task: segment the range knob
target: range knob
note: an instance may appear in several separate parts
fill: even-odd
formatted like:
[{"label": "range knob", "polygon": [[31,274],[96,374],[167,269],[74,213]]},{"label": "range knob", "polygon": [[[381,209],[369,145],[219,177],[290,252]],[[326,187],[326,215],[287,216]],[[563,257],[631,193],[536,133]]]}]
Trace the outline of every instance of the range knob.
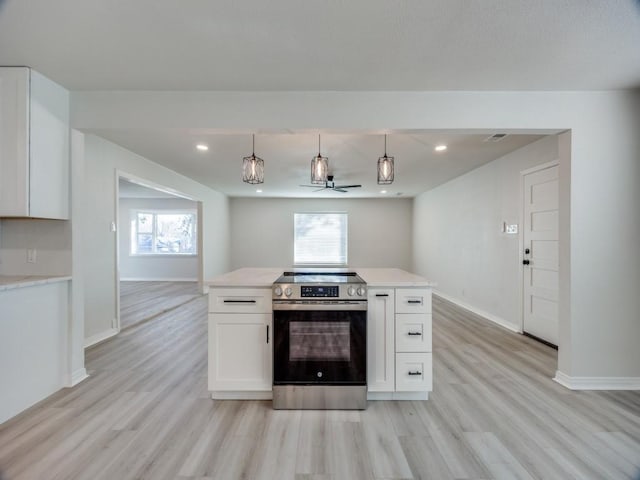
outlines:
[{"label": "range knob", "polygon": [[284,292],[287,297],[290,297],[292,294],[292,289],[289,287],[287,287]]},{"label": "range knob", "polygon": [[283,291],[281,287],[280,286],[276,286],[274,289],[274,294],[277,296],[281,296],[283,293]]},{"label": "range knob", "polygon": [[349,286],[351,287],[348,287],[347,292],[349,296],[352,296],[356,294],[356,290],[353,286]]},{"label": "range knob", "polygon": [[363,287],[359,287],[357,290],[358,295],[360,296],[364,296],[366,292],[366,289]]}]

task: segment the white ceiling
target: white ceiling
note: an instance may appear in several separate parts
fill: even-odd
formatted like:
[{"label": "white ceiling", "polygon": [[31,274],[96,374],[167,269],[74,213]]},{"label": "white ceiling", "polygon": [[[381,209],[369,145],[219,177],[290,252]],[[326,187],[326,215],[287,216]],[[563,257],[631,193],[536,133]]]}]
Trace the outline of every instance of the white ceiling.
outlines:
[{"label": "white ceiling", "polygon": [[133,1],[81,0],[0,0],[0,65],[28,65],[72,90],[508,90],[590,90],[640,87],[640,3],[635,0],[545,0],[525,1],[503,0],[438,0],[424,1],[392,0],[216,0],[137,0]]},{"label": "white ceiling", "polygon": [[[28,65],[71,90],[160,90],[329,91],[420,90],[602,90],[640,87],[640,2],[632,0],[543,0],[529,1],[497,0],[442,0],[420,1],[394,0],[266,0],[194,0],[178,1],[156,0],[114,1],[99,0],[0,0],[0,65]],[[251,154],[249,133],[223,135],[177,128],[169,131],[145,129],[143,125],[135,129],[95,130],[96,134],[231,196],[256,195],[256,187],[240,182],[241,157]],[[396,180],[386,195],[413,196],[534,141],[538,136],[513,135],[499,143],[482,142],[489,132],[481,135],[447,135],[431,132],[390,132],[388,153],[396,157]],[[317,152],[317,131],[263,132],[256,138],[256,153],[265,160],[264,196],[339,196],[330,192],[315,193],[298,185],[309,181],[310,160]],[[381,188],[376,184],[376,160],[383,152],[383,132],[324,132],[322,153],[327,156],[338,183],[361,183],[348,196],[379,196]],[[446,154],[435,154],[432,147],[441,141],[450,145]],[[205,141],[212,148],[204,154],[193,149],[196,141]]]},{"label": "white ceiling", "polygon": [[[137,130],[93,130],[94,133],[171,169],[230,196],[309,197],[349,197],[414,196],[541,138],[541,135],[509,135],[498,142],[486,142],[488,134],[460,134],[425,132],[395,132],[387,137],[387,155],[395,157],[395,182],[384,187],[377,184],[377,159],[384,154],[384,135],[368,133],[349,134],[332,132],[321,135],[321,154],[329,158],[330,173],[334,174],[336,184],[362,184],[361,188],[353,188],[346,194],[328,191],[314,192],[314,188],[300,187],[310,183],[310,161],[318,152],[318,133],[301,132],[275,133],[256,135],[256,155],[265,161],[265,183],[260,185],[244,184],[241,179],[242,158],[251,154],[251,134],[209,134],[202,132]],[[196,151],[195,146],[199,141],[210,146],[207,152]],[[448,149],[441,153],[434,151],[434,147],[441,143],[448,145]],[[379,193],[384,188],[387,194]]]}]

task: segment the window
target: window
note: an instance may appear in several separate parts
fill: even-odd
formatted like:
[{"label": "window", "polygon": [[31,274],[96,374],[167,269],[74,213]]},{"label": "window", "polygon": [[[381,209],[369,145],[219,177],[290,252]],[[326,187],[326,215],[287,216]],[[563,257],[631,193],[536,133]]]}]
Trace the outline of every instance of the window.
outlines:
[{"label": "window", "polygon": [[196,224],[196,213],[192,211],[133,211],[131,218],[131,240],[130,251],[132,255],[197,255]]},{"label": "window", "polygon": [[347,261],[347,213],[294,213],[294,264],[323,264],[346,265]]}]

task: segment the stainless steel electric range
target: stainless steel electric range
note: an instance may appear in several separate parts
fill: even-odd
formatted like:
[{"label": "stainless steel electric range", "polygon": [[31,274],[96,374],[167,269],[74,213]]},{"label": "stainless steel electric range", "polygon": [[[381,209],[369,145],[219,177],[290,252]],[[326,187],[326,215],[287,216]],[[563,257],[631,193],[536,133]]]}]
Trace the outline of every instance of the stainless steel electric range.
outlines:
[{"label": "stainless steel electric range", "polygon": [[278,409],[365,409],[367,404],[366,368],[367,350],[367,298],[366,283],[355,272],[333,271],[285,272],[273,285],[273,408]]}]

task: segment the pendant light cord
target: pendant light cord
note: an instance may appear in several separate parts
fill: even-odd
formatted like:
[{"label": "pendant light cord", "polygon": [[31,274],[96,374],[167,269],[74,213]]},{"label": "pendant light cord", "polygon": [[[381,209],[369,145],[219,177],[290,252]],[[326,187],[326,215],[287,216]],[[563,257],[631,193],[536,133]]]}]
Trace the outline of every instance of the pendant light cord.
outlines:
[{"label": "pendant light cord", "polygon": [[252,134],[252,157],[255,157],[255,134]]}]

